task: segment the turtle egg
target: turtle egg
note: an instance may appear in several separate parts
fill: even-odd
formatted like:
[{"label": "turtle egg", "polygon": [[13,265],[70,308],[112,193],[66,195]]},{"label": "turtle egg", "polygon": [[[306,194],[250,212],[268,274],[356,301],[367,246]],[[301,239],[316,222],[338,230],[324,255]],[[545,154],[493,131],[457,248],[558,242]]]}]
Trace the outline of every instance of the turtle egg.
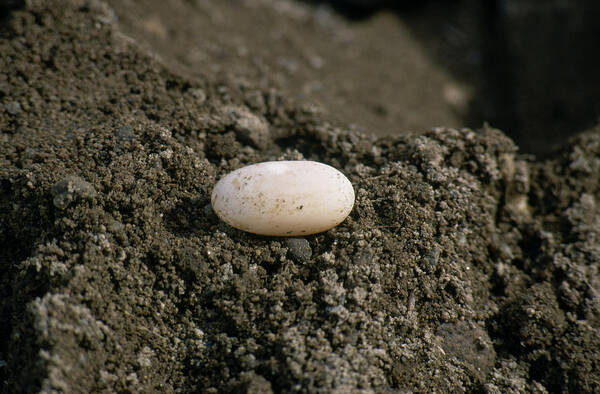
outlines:
[{"label": "turtle egg", "polygon": [[298,236],[318,233],[328,230],[342,222],[351,212],[355,197],[352,184],[340,171],[328,165],[312,161],[276,161],[254,164],[238,169],[228,174],[218,181],[212,193],[211,204],[218,217],[235,228],[260,235],[281,236]]}]

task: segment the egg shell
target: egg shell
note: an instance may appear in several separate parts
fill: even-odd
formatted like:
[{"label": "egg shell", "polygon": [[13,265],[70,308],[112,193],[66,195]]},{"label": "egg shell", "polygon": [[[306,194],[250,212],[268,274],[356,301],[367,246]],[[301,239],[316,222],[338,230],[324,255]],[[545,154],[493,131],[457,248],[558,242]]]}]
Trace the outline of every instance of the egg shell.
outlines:
[{"label": "egg shell", "polygon": [[275,161],[255,164],[238,169],[226,175],[216,184],[211,197],[212,206],[217,216],[230,225],[241,230],[261,235],[280,236],[297,236],[313,234],[328,230],[342,222],[351,212],[355,197],[352,184],[340,171],[328,165],[312,161]]}]

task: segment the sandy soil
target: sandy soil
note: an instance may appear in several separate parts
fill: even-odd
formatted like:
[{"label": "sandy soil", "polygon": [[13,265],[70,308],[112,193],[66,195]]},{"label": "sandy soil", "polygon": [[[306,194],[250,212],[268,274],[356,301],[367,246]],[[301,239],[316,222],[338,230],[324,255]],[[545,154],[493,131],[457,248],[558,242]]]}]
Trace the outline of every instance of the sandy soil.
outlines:
[{"label": "sandy soil", "polygon": [[[522,154],[510,138],[488,125],[476,130],[460,128],[471,107],[472,94],[484,85],[469,84],[439,66],[426,54],[403,16],[384,12],[362,21],[351,21],[320,6],[288,1],[172,1],[167,8],[158,2],[60,0],[34,1],[4,14],[0,27],[0,306],[0,380],[4,392],[541,392],[600,392],[600,126],[582,133],[545,160]],[[298,239],[259,237],[233,229],[218,220],[210,208],[210,193],[217,178],[245,164],[277,159],[311,159],[331,164],[345,173],[355,186],[356,206],[347,220],[328,232]],[[395,37],[393,48],[383,37]]]}]

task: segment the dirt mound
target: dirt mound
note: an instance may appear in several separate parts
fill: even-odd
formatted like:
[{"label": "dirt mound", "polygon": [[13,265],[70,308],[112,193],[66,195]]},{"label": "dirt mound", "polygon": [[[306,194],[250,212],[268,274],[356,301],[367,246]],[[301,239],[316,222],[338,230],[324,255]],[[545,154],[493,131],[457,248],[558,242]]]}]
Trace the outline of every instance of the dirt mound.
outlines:
[{"label": "dirt mound", "polygon": [[[99,1],[32,1],[4,18],[0,38],[0,158],[0,317],[0,376],[5,392],[70,392],[308,392],[471,391],[500,392],[547,391],[592,392],[600,390],[600,274],[600,127],[588,131],[545,162],[519,155],[513,142],[498,130],[486,126],[480,130],[440,128],[421,135],[377,137],[359,133],[297,97],[291,97],[257,78],[243,81],[215,72],[191,74],[153,56],[122,31],[114,9]],[[210,206],[210,193],[217,178],[245,164],[277,159],[311,159],[331,164],[345,173],[355,186],[356,206],[347,221],[330,231],[296,240],[254,236],[234,229],[217,220]]]}]

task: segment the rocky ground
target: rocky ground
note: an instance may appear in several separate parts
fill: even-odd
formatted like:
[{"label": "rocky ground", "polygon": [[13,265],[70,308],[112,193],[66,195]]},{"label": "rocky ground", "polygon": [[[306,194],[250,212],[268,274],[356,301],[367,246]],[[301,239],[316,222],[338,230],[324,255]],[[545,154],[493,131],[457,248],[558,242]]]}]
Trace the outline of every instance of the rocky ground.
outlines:
[{"label": "rocky ground", "polygon": [[[414,36],[415,19],[386,11],[361,21],[349,20],[321,5],[269,0],[226,1],[112,2],[73,0],[31,1],[4,6],[0,29],[0,359],[0,379],[4,392],[490,392],[600,392],[600,127],[591,127],[543,158],[521,153],[510,138],[491,126],[460,128],[473,110],[471,102],[487,84],[475,72],[469,84],[430,59]],[[325,233],[294,239],[253,236],[220,223],[210,207],[210,193],[217,178],[245,164],[277,159],[308,159],[329,163],[344,172],[353,183],[357,197],[354,210],[343,224]],[[396,37],[396,46],[380,37]]]}]

